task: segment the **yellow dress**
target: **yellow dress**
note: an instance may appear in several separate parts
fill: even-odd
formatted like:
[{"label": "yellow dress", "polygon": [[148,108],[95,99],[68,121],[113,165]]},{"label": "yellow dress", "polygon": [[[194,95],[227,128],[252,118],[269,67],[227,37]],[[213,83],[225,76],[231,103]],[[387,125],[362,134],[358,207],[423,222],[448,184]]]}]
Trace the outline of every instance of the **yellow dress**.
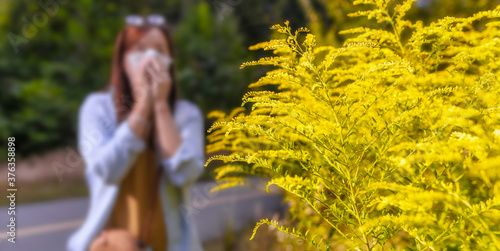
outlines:
[{"label": "yellow dress", "polygon": [[[118,196],[106,226],[106,228],[119,228],[126,229],[139,239],[143,241],[145,224],[152,198],[154,193],[153,189],[158,189],[158,187],[153,188],[152,184],[156,181],[157,171],[156,155],[154,151],[147,146],[145,150],[139,153],[135,162],[122,182]],[[163,217],[159,190],[157,193],[153,217],[149,234],[149,241],[147,244],[152,247],[154,251],[163,251],[167,250],[166,230]]]}]

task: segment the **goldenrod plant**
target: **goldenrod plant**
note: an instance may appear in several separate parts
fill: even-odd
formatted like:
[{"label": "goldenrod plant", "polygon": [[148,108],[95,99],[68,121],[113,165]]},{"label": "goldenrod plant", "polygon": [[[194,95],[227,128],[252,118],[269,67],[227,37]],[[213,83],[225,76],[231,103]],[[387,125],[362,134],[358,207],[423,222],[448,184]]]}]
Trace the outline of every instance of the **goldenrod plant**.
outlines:
[{"label": "goldenrod plant", "polygon": [[[273,220],[263,219],[255,226],[254,235],[262,224],[272,225],[320,250],[500,250],[500,7],[465,18],[445,17],[425,27],[421,21],[412,22],[405,19],[405,15],[415,1],[357,0],[354,4],[368,4],[372,9],[354,13],[350,16],[365,16],[378,24],[379,29],[363,27],[342,31],[343,35],[354,34],[340,48],[316,45],[315,36],[305,28],[291,29],[288,22],[271,27],[284,37],[250,46],[251,50],[272,50],[273,56],[245,63],[241,66],[268,65],[274,66],[267,74],[248,87],[256,89],[245,94],[241,105],[228,114],[221,111],[213,111],[207,115],[215,121],[209,130],[207,153],[229,152],[225,155],[217,154],[206,161],[222,160],[221,164],[214,170],[220,189],[245,184],[247,176],[257,175],[270,178],[268,186],[275,185],[284,189],[295,227],[284,226]],[[251,103],[251,109],[244,106]]]}]

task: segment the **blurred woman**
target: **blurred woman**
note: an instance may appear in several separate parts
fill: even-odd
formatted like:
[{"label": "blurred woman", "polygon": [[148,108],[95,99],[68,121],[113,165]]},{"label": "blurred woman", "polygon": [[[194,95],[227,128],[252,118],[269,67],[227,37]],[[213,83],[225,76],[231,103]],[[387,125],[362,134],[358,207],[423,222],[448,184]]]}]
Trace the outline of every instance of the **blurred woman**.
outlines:
[{"label": "blurred woman", "polygon": [[189,188],[193,181],[200,176],[204,165],[204,118],[200,110],[194,103],[179,98],[179,89],[172,61],[174,48],[169,30],[162,16],[153,15],[148,17],[134,16],[127,17],[127,24],[118,35],[115,45],[110,83],[101,91],[92,93],[87,96],[80,108],[78,130],[78,148],[86,164],[85,174],[90,193],[90,206],[85,222],[69,239],[67,247],[71,251],[104,250],[139,250],[146,245],[155,251],[164,250],[175,251],[202,250],[201,244],[193,224],[186,210],[189,206]]}]

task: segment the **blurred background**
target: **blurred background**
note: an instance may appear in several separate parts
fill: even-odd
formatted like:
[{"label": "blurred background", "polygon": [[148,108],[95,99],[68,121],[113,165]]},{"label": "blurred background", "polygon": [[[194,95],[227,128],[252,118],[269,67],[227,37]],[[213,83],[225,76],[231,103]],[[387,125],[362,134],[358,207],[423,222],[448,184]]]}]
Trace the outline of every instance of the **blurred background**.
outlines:
[{"label": "blurred background", "polygon": [[[269,69],[261,68],[238,68],[243,63],[269,54],[247,50],[249,46],[275,37],[268,28],[289,19],[292,28],[308,27],[317,35],[319,44],[341,46],[346,37],[338,35],[339,30],[361,26],[375,27],[363,18],[351,18],[346,14],[369,7],[355,6],[348,0],[154,0],[132,1],[50,0],[0,0],[0,104],[0,187],[2,191],[0,202],[0,220],[7,222],[4,207],[9,202],[5,199],[7,184],[7,137],[16,137],[16,184],[19,189],[17,201],[20,205],[19,240],[29,251],[31,247],[45,247],[37,250],[59,250],[66,237],[79,225],[87,210],[86,198],[88,192],[83,175],[84,165],[78,159],[76,148],[77,115],[79,107],[86,95],[103,87],[108,83],[115,36],[124,24],[124,17],[129,14],[163,14],[169,22],[175,38],[177,75],[181,86],[181,96],[197,104],[205,114],[216,109],[228,112],[233,108],[241,105],[241,99],[249,84],[255,81]],[[210,203],[199,209],[197,219],[207,250],[290,250],[293,246],[283,245],[284,237],[271,231],[258,232],[256,240],[248,240],[255,222],[262,217],[286,217],[279,195],[272,195],[250,188],[235,189],[210,196],[203,188],[213,185],[211,171],[213,167],[209,165],[196,187]],[[500,0],[419,0],[409,14],[408,19],[421,20],[426,24],[445,16],[468,16],[481,10],[491,9],[500,4]],[[0,250],[11,250],[7,242],[0,238]],[[229,208],[225,215],[220,215],[220,208]],[[209,128],[212,121],[205,119],[205,129]],[[31,216],[45,212],[47,217]],[[216,232],[213,224],[219,228]]]}]

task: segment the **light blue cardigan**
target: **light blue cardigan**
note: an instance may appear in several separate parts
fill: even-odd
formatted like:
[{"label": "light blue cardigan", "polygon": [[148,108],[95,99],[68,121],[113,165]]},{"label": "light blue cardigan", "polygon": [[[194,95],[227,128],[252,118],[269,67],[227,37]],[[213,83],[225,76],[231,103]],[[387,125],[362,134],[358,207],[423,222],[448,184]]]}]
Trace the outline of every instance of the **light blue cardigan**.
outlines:
[{"label": "light blue cardigan", "polygon": [[[69,239],[67,243],[67,251],[87,251],[93,239],[98,235],[105,225],[113,207],[119,191],[121,181],[130,168],[136,157],[145,147],[145,141],[137,138],[126,120],[117,125],[116,118],[116,108],[112,101],[113,88],[106,92],[95,92],[88,95],[79,109],[78,134],[78,149],[83,158],[86,165],[85,175],[90,194],[90,207],[84,223]],[[200,110],[194,103],[182,99],[177,101],[175,108],[174,120],[182,138],[182,144],[176,153],[168,159],[162,159],[159,150],[157,156],[158,161],[164,169],[159,188],[164,218],[167,229],[168,243],[168,251],[197,251],[202,250],[201,242],[189,214],[190,202],[189,192],[191,183],[201,175],[204,165],[204,118]]]}]

